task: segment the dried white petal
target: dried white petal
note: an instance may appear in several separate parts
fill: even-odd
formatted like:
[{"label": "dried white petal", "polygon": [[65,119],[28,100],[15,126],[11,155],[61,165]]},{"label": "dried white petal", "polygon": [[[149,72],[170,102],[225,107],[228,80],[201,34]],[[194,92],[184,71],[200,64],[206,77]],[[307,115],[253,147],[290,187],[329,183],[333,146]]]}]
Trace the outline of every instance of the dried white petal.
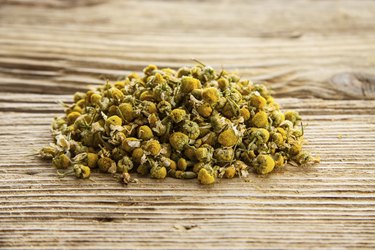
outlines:
[{"label": "dried white petal", "polygon": [[240,176],[245,178],[249,176],[249,172],[245,169],[241,169],[243,170],[240,170]]},{"label": "dried white petal", "polygon": [[141,158],[140,163],[143,164],[147,162],[147,157],[144,153]]},{"label": "dried white petal", "polygon": [[105,130],[99,122],[96,122],[92,124],[91,128],[91,132],[93,133],[101,131],[105,131]]},{"label": "dried white petal", "polygon": [[165,147],[163,146],[160,151],[160,154],[167,154],[168,152],[168,151],[167,147]]},{"label": "dried white petal", "polygon": [[136,140],[138,141],[134,140],[135,141],[131,140],[133,141],[127,141],[128,146],[132,148],[135,148],[140,147],[140,141]]},{"label": "dried white petal", "polygon": [[125,129],[123,127],[119,125],[115,125],[111,124],[110,126],[110,130],[111,128],[112,132],[118,131],[122,131]]},{"label": "dried white petal", "polygon": [[75,161],[79,162],[83,160],[87,157],[87,153],[79,153],[81,154],[77,154],[73,159],[73,161]]},{"label": "dried white petal", "polygon": [[108,116],[103,112],[101,110],[101,114],[104,120],[107,120]]},{"label": "dried white petal", "polygon": [[56,141],[56,144],[66,151],[70,149],[70,144],[69,142],[64,135],[60,134],[59,134],[55,137]]}]

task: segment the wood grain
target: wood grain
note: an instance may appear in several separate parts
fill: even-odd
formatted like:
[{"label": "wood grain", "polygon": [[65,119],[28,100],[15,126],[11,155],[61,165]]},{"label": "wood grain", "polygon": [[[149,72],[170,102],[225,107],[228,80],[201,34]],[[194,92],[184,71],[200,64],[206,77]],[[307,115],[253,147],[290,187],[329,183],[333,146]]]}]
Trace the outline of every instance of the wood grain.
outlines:
[{"label": "wood grain", "polygon": [[[225,1],[135,1],[93,0],[71,1],[43,0],[39,1],[19,0],[5,0],[0,5],[0,248],[5,249],[282,249],[375,249],[375,54],[375,1],[287,1]],[[306,148],[321,157],[321,164],[305,168],[288,166],[267,176],[250,175],[247,179],[221,180],[213,186],[199,186],[195,180],[180,181],[169,178],[161,181],[140,177],[140,183],[127,186],[120,185],[111,176],[95,173],[91,180],[79,180],[69,177],[59,180],[50,163],[39,160],[35,155],[38,149],[50,142],[49,125],[52,118],[62,113],[59,101],[69,102],[73,93],[102,83],[106,79],[117,79],[132,71],[139,71],[149,63],[175,68],[192,64],[191,58],[196,58],[217,68],[225,67],[257,82],[265,82],[273,91],[284,110],[293,109],[300,111],[307,125],[305,133],[308,141]]]}]

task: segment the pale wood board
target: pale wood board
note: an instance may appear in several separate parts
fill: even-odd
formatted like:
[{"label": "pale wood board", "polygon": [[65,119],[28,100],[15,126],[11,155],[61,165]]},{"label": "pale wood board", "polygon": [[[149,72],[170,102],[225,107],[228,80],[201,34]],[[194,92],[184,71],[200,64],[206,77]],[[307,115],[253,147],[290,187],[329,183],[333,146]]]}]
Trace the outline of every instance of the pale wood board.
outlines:
[{"label": "pale wood board", "polygon": [[[0,4],[0,248],[7,249],[276,249],[375,249],[375,1],[370,1],[243,1],[112,1],[96,0],[74,1],[42,0],[6,0]],[[190,58],[196,58],[216,68],[225,67],[255,81],[265,81],[274,92],[283,109],[295,109],[301,112],[307,125],[305,132],[308,143],[305,148],[321,157],[321,163],[313,167],[303,168],[288,166],[267,176],[250,175],[247,179],[221,180],[213,186],[201,186],[194,180],[181,181],[168,178],[162,181],[140,178],[140,183],[126,186],[117,183],[110,175],[94,174],[91,180],[80,180],[70,177],[58,179],[50,163],[42,161],[34,155],[38,149],[50,142],[49,124],[53,117],[63,113],[59,101],[69,102],[73,93],[141,69],[150,63],[173,68],[193,64]]]}]

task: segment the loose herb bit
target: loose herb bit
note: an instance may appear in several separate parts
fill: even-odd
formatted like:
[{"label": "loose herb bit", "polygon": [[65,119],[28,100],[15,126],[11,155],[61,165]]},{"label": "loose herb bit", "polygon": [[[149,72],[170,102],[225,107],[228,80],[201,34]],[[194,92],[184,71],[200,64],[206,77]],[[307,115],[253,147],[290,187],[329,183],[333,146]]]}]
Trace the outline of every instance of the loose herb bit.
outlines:
[{"label": "loose herb bit", "polygon": [[92,171],[97,169],[102,172],[111,174],[126,184],[137,181],[131,177],[132,172],[158,179],[163,179],[167,176],[179,179],[188,179],[197,178],[201,184],[213,184],[216,178],[246,177],[250,172],[265,175],[291,161],[299,165],[319,162],[302,148],[303,140],[303,128],[300,115],[294,111],[282,112],[265,86],[253,83],[223,70],[217,72],[210,67],[198,62],[198,66],[181,68],[176,71],[171,69],[160,69],[154,65],[150,65],[143,70],[143,77],[133,72],[123,80],[112,83],[108,82],[94,90],[74,94],[72,105],[66,105],[65,116],[53,119],[52,132],[55,142],[40,150],[40,157],[51,160],[61,177],[71,174],[79,178],[89,178]]}]

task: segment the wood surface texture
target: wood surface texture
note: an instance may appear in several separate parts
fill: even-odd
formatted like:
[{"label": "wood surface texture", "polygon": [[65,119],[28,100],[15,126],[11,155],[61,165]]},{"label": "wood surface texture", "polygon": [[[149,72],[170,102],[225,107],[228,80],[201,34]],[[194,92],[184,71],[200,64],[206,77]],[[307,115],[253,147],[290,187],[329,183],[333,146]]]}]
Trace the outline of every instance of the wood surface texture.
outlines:
[{"label": "wood surface texture", "polygon": [[[375,1],[292,0],[244,1],[172,1],[38,0],[1,0],[0,5],[0,248],[5,249],[302,249],[375,249]],[[293,109],[300,111],[307,125],[305,132],[308,143],[305,147],[321,157],[321,163],[313,167],[301,168],[288,166],[267,176],[251,175],[245,179],[221,180],[213,186],[200,186],[195,179],[185,181],[168,178],[162,181],[140,178],[140,183],[124,186],[116,182],[110,175],[94,174],[91,180],[79,180],[72,177],[58,179],[52,165],[35,157],[37,150],[51,141],[49,125],[53,117],[63,113],[59,101],[69,102],[73,93],[141,69],[150,63],[173,68],[193,64],[190,58],[196,58],[214,67],[235,70],[243,77],[268,84],[284,110]]]}]

